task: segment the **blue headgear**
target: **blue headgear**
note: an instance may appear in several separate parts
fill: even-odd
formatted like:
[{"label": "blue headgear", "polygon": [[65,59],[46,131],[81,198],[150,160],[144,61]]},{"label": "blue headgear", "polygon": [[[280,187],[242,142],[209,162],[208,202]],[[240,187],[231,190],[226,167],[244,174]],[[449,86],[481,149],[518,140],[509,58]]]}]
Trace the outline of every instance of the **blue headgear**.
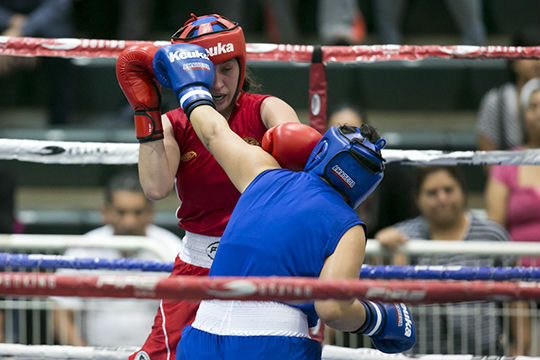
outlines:
[{"label": "blue headgear", "polygon": [[323,177],[339,192],[344,195],[353,209],[357,208],[360,204],[376,187],[384,176],[384,160],[381,155],[381,150],[386,145],[386,141],[382,138],[373,144],[361,135],[360,129],[348,126],[331,127],[319,141],[311,153],[304,169],[306,171]]}]

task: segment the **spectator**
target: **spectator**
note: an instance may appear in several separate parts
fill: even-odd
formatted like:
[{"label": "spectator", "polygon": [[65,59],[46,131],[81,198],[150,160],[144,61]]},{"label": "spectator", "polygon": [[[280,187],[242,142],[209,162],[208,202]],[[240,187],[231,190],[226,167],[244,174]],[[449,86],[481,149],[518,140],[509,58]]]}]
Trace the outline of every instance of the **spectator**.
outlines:
[{"label": "spectator", "polygon": [[[412,175],[410,171],[410,167],[404,166],[398,163],[386,163],[385,176],[379,186],[360,206],[357,210],[360,218],[366,223],[368,238],[373,238],[376,232],[383,228],[416,215],[417,211],[412,200],[409,189],[412,187]],[[347,125],[359,127],[363,124],[370,124],[367,114],[363,109],[350,105],[342,104],[330,111],[328,116],[327,127],[343,125]]]},{"label": "spectator", "polygon": [[14,206],[15,198],[15,182],[13,176],[6,170],[0,168],[0,234],[9,234],[14,233],[15,221],[15,204]]},{"label": "spectator", "polygon": [[317,11],[318,29],[320,41],[324,44],[331,45],[353,45],[360,44],[365,40],[366,34],[366,27],[363,16],[359,8],[356,0],[319,0]]},{"label": "spectator", "polygon": [[[7,0],[0,3],[0,34],[4,36],[21,37],[19,36],[52,38],[59,37],[72,37],[74,32],[72,20],[72,0]],[[62,124],[67,123],[73,103],[70,67],[70,60],[58,58],[41,58],[40,62],[41,70],[46,77],[46,82],[49,87],[46,92],[49,96],[48,100],[49,110],[49,124]],[[35,66],[35,58],[24,59],[8,56],[0,56],[0,76],[12,72],[23,63],[29,66]]]},{"label": "spectator", "polygon": [[[381,245],[396,250],[409,239],[443,240],[456,242],[457,247],[461,241],[510,241],[507,232],[497,223],[476,217],[467,210],[467,191],[464,179],[458,168],[443,166],[431,166],[418,169],[414,190],[415,201],[420,213],[418,217],[401,222],[378,232],[375,237]],[[446,348],[448,341],[453,341],[454,348],[479,355],[477,348],[483,355],[492,354],[499,351],[501,327],[495,313],[495,304],[461,304],[459,305],[448,305],[447,315],[439,319],[428,313],[425,319],[418,324],[419,344],[426,344],[426,348],[416,348],[414,352],[427,353],[446,353],[451,350]],[[410,265],[429,265],[494,266],[511,266],[512,259],[497,260],[492,257],[462,254],[451,256],[418,256],[409,260]],[[395,261],[401,265],[408,262],[402,257]],[[421,329],[422,324],[427,324],[428,328]]]},{"label": "spectator", "polygon": [[[144,341],[148,328],[152,323],[157,302],[152,300],[120,299],[113,300],[95,299],[80,300],[73,298],[55,298],[62,308],[55,312],[55,329],[58,341],[62,344],[101,346],[135,346]],[[153,241],[167,251],[171,255],[167,260],[172,261],[182,247],[182,242],[176,235],[153,224],[154,209],[152,204],[144,195],[136,173],[121,173],[110,179],[105,192],[105,203],[102,209],[102,215],[105,225],[86,234],[92,237],[103,237],[115,235],[147,236],[149,241]],[[71,248],[64,255],[72,257],[85,257],[108,258],[134,257],[146,260],[163,260],[148,252],[141,250],[134,254],[128,254],[114,249],[92,248]],[[84,305],[81,324],[77,324],[77,317],[75,312],[66,308],[79,309]],[[90,270],[85,272],[93,275],[97,273],[102,274],[111,272]],[[61,273],[75,273],[70,270]],[[113,273],[120,274],[120,270]],[[78,270],[77,274],[84,273]]]},{"label": "spectator", "polygon": [[[13,233],[14,221],[14,187],[15,187],[13,179],[10,174],[2,169],[0,172],[0,234],[9,234]],[[5,342],[6,340],[4,336],[4,311],[0,309],[0,342]]]},{"label": "spectator", "polygon": [[[486,40],[486,32],[482,14],[482,0],[446,0],[446,4],[454,19],[457,24],[461,34],[461,45],[483,45]],[[380,43],[383,44],[403,44],[403,37],[400,24],[404,15],[406,2],[405,0],[374,0],[375,18],[375,23]]]},{"label": "spectator", "polygon": [[152,21],[154,10],[154,0],[119,0],[118,36],[119,40],[149,40],[152,27]]},{"label": "spectator", "polygon": [[[498,87],[492,89],[484,95],[481,101],[477,126],[478,140],[478,149],[484,151],[505,150],[523,145],[523,127],[518,115],[518,106],[521,90],[524,84],[531,79],[540,75],[540,59],[519,59],[517,60],[508,60],[507,65],[510,81]],[[511,44],[513,46],[540,46],[540,36],[537,30],[522,30],[514,35]]]},{"label": "spectator", "polygon": [[[539,242],[538,234],[540,233],[540,167],[534,166],[497,165],[492,167],[486,188],[486,205],[489,218],[507,228],[513,241]],[[534,78],[524,85],[520,94],[520,113],[522,114],[525,131],[525,142],[523,146],[515,148],[515,150],[532,149],[540,149],[540,78]],[[521,329],[522,336],[515,336],[513,343],[512,355],[528,355],[530,342],[530,319],[526,316],[517,316],[512,327]],[[518,266],[540,266],[540,257],[524,257],[519,259]],[[529,309],[529,303],[519,302],[513,306],[523,311]]]},{"label": "spectator", "polygon": [[[320,42],[329,45],[350,45],[363,43],[366,35],[366,27],[362,13],[358,6],[357,0],[317,0],[317,28]],[[300,42],[300,32],[297,13],[298,1],[284,0],[263,0],[262,3],[266,28],[270,42],[294,44]],[[237,19],[242,18],[242,0],[229,1],[225,5],[224,1],[214,0],[211,5],[226,16]]]},{"label": "spectator", "polygon": [[[486,207],[489,218],[507,228],[513,241],[533,241],[538,242],[538,234],[540,234],[540,167],[534,166],[499,165],[492,167],[486,189]],[[521,146],[513,149],[519,150],[540,148],[540,78],[535,78],[524,84],[521,94],[520,108],[523,115],[526,142]],[[519,266],[540,266],[540,258],[523,258],[519,260]]]}]

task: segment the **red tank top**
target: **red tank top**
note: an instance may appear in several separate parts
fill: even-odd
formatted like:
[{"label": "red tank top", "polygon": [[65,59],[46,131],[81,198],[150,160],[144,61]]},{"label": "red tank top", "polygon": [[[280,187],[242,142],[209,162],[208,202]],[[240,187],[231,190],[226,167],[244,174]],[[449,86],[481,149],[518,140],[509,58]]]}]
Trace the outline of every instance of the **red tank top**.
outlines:
[{"label": "red tank top", "polygon": [[[177,211],[180,226],[186,230],[194,233],[211,236],[221,236],[225,228],[234,207],[240,195],[221,167],[200,141],[181,109],[175,109],[166,114],[171,122],[180,151],[181,158],[176,177],[176,190],[181,203]],[[266,129],[261,119],[260,108],[262,101],[271,95],[262,95],[242,93],[229,119],[229,127],[248,143],[259,146]]]}]

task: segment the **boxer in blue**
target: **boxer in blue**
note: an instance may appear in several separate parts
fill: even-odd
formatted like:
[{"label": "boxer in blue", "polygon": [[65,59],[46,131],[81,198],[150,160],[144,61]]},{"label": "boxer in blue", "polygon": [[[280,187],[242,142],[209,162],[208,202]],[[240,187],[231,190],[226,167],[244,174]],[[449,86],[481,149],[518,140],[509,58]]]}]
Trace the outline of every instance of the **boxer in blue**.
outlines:
[{"label": "boxer in blue", "polygon": [[[212,93],[219,85],[214,83],[214,67],[203,49],[195,45],[177,44],[160,48],[155,55],[153,62],[155,76],[162,85],[173,89],[199,138],[216,159],[236,187],[242,194],[231,216],[210,270],[210,276],[298,276],[325,279],[353,279],[359,277],[365,250],[365,226],[354,210],[374,189],[383,178],[384,160],[379,152],[386,144],[371,127],[333,127],[313,146],[312,128],[296,124],[283,124],[269,130],[266,147],[273,156],[259,147],[247,143],[230,130],[226,120],[214,109]],[[376,348],[387,353],[404,352],[414,345],[416,337],[412,316],[405,304],[387,304],[355,299],[350,301],[323,300],[301,304],[212,300],[202,301],[193,324],[184,329],[177,350],[176,359],[321,359],[321,348],[319,343],[309,338],[308,329],[320,319],[333,328],[369,335]],[[306,160],[302,153],[310,154],[303,171],[297,172],[282,168],[276,159],[282,159],[281,164]]]}]

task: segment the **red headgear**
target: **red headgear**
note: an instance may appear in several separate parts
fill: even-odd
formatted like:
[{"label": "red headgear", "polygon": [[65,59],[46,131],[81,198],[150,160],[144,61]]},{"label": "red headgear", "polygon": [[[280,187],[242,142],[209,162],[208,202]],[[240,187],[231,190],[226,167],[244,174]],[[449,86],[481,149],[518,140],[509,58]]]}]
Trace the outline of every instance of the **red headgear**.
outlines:
[{"label": "red headgear", "polygon": [[190,18],[171,38],[171,43],[181,43],[183,42],[198,45],[205,48],[210,59],[215,65],[234,58],[238,59],[240,67],[240,74],[237,91],[240,91],[244,81],[246,64],[246,49],[244,36],[242,28],[235,22],[230,21],[217,14],[206,15],[198,17],[192,13]]}]

